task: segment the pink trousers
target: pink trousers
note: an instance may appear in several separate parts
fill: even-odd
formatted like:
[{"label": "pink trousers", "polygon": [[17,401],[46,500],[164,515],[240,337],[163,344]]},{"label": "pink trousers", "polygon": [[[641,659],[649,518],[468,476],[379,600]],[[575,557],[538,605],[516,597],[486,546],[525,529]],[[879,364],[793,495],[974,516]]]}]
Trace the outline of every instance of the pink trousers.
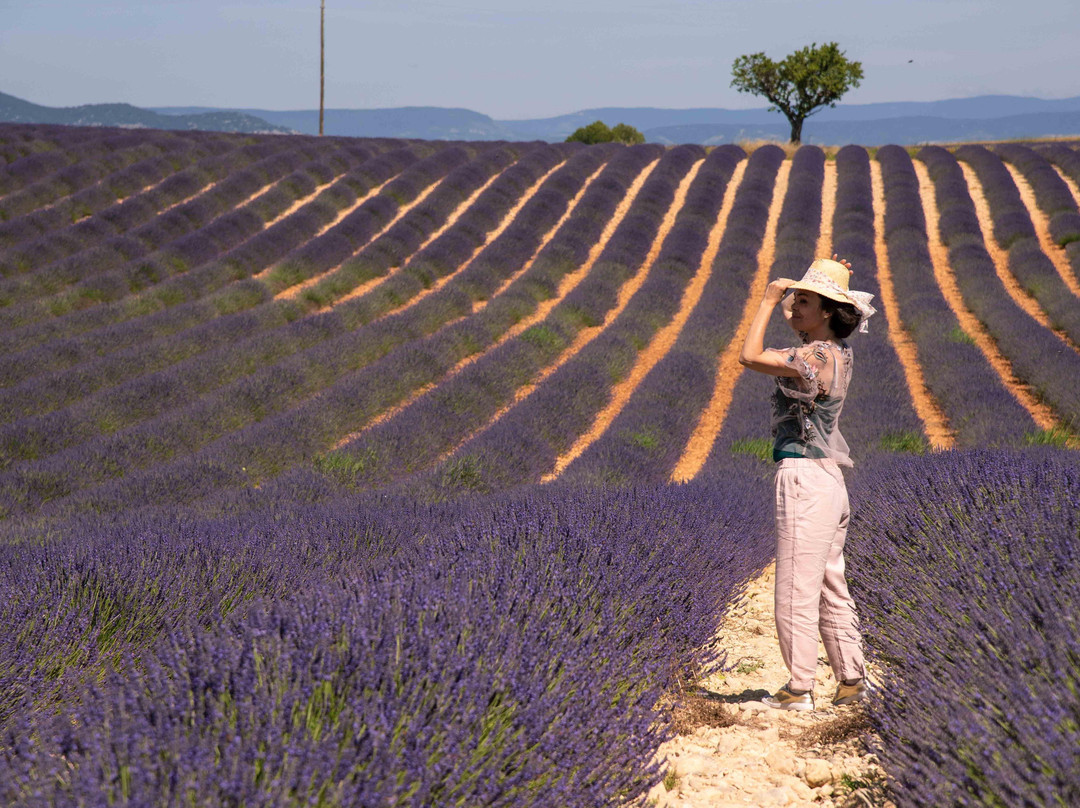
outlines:
[{"label": "pink trousers", "polygon": [[779,462],[775,477],[777,542],[775,592],[775,620],[783,659],[791,675],[789,687],[799,690],[811,690],[815,682],[819,633],[836,680],[858,678],[864,675],[863,657],[855,605],[847,588],[843,552],[850,514],[847,490],[841,470],[834,461],[805,458],[785,458]]}]

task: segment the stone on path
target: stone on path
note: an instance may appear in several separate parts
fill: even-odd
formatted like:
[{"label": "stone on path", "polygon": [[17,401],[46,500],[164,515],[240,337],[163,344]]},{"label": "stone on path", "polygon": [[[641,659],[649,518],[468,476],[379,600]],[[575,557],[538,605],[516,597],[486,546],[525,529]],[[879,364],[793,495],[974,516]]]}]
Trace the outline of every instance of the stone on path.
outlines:
[{"label": "stone on path", "polygon": [[833,776],[831,768],[828,762],[820,759],[812,759],[807,760],[804,775],[807,785],[812,788],[823,786],[832,782]]}]

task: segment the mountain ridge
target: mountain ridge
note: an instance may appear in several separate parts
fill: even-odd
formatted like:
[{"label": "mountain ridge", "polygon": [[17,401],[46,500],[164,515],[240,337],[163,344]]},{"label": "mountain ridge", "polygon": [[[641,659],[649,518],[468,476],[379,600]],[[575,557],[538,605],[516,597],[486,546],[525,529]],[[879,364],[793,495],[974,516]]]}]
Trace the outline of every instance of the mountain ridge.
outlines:
[{"label": "mountain ridge", "polygon": [[[651,142],[712,144],[751,139],[786,140],[790,129],[781,113],[768,111],[766,107],[737,110],[717,108],[598,107],[552,117],[528,119],[497,119],[468,109],[418,106],[361,110],[333,109],[325,110],[325,133],[350,136],[413,137],[432,139],[535,140],[562,141],[577,128],[600,119],[611,125],[620,121],[640,129]],[[806,143],[860,142],[871,145],[969,139],[982,140],[1080,134],[1080,96],[1063,99],[1041,99],[1025,96],[988,95],[926,102],[886,102],[825,108],[806,120],[803,135]],[[284,110],[243,109],[238,110],[307,133],[317,132],[317,110]],[[162,107],[158,111],[195,113],[214,109],[207,107]]]},{"label": "mountain ridge", "polygon": [[70,107],[46,107],[0,91],[0,123],[43,123],[79,126],[111,126],[127,128],[178,129],[254,133],[277,133],[286,134],[293,131],[239,111],[217,109],[191,114],[170,115],[124,103],[89,104]]},{"label": "mountain ridge", "polygon": [[[551,117],[501,120],[467,108],[422,106],[363,109],[333,108],[325,110],[326,135],[441,140],[532,140],[561,141],[579,127],[600,119],[611,125],[622,122],[640,129],[648,141],[666,144],[691,143],[710,145],[747,140],[787,140],[789,128],[785,117],[764,107],[736,110],[721,108],[597,107]],[[870,104],[843,104],[821,110],[806,119],[802,135],[805,143],[825,145],[853,142],[870,145],[1050,137],[1080,137],[1080,96],[1062,99],[1041,99],[1027,96],[985,95],[925,102],[882,102]],[[140,108],[127,104],[93,104],[70,107],[46,107],[0,92],[0,121],[11,122],[207,130],[258,133],[318,133],[318,110],[274,110],[188,106]]]}]

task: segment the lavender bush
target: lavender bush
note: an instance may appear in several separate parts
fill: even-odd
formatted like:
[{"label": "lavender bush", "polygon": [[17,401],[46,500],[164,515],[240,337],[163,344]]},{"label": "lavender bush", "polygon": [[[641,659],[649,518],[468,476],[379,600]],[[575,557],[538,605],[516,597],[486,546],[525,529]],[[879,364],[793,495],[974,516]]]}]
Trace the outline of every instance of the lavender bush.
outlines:
[{"label": "lavender bush", "polygon": [[900,146],[887,146],[878,150],[876,158],[881,166],[886,199],[885,237],[900,319],[915,344],[920,367],[929,390],[940,407],[960,447],[981,447],[1017,444],[1038,429],[1032,417],[1005,386],[970,336],[964,333],[943,295],[935,277],[928,247],[927,226],[920,197],[918,180],[910,156]]},{"label": "lavender bush", "polygon": [[[983,186],[994,222],[994,236],[999,245],[1008,251],[1008,267],[1027,292],[1036,299],[1053,326],[1080,343],[1080,307],[1053,264],[1042,250],[1029,214],[1020,197],[1015,182],[999,157],[982,147],[966,146],[957,150],[957,157],[971,165]],[[1013,163],[1037,185],[1037,195],[1044,209],[1070,213],[1080,224],[1080,215],[1076,215],[1076,205],[1063,182],[1044,160],[1029,149],[1014,144],[998,152]]]},{"label": "lavender bush", "polygon": [[[158,199],[166,181],[181,175],[192,175],[205,164],[209,165],[214,157],[229,149],[226,140],[203,144],[186,139],[180,139],[163,150],[161,155],[142,160],[69,197],[43,209],[39,209],[0,225],[0,273],[7,275],[10,271],[9,249],[35,236],[86,233],[97,231],[115,233],[118,214],[126,203],[127,208],[141,211],[149,200]],[[47,248],[42,244],[37,244],[38,249]],[[27,262],[20,269],[29,268]]]},{"label": "lavender bush", "polygon": [[[46,245],[55,254],[58,234],[53,234],[34,245],[40,249],[19,251],[16,261],[36,266],[32,273],[12,279],[0,286],[0,293],[8,304],[48,295],[56,295],[70,286],[79,286],[64,293],[69,296],[85,294],[87,289],[102,290],[103,278],[114,277],[127,281],[127,286],[118,283],[117,296],[136,292],[152,279],[149,269],[157,261],[183,262],[189,265],[204,262],[233,243],[262,229],[264,222],[257,205],[236,208],[246,198],[278,180],[287,185],[294,177],[283,180],[291,170],[308,182],[309,189],[292,185],[297,190],[313,190],[317,183],[327,182],[355,165],[343,155],[327,155],[303,165],[303,153],[286,152],[259,161],[219,182],[206,193],[165,213],[152,212],[154,218],[133,231],[98,240],[86,238],[88,227],[73,226],[71,257],[51,262],[40,247]],[[62,313],[64,303],[55,297],[36,304],[54,314]],[[151,257],[151,252],[170,242],[168,254],[160,257]],[[260,197],[259,204],[264,205],[269,201]],[[137,266],[124,266],[137,260]],[[29,313],[23,312],[21,318],[29,318]]]},{"label": "lavender bush", "polygon": [[919,157],[926,165],[934,183],[940,214],[939,225],[943,242],[948,246],[950,262],[965,303],[988,330],[1020,379],[1032,388],[1036,395],[1054,410],[1065,429],[1073,430],[1080,421],[1080,392],[1072,385],[1062,384],[1063,379],[1080,378],[1080,356],[1068,348],[1058,337],[1041,326],[1011,299],[996,274],[993,263],[983,245],[981,229],[956,158],[942,148],[930,146],[920,150]]},{"label": "lavender bush", "polygon": [[[658,265],[615,321],[583,349],[548,377],[533,393],[490,427],[458,447],[450,458],[408,485],[428,497],[463,489],[496,490],[533,482],[552,469],[560,452],[569,449],[610,396],[612,384],[628,373],[639,350],[645,346],[655,331],[673,316],[683,288],[689,279],[683,267],[667,269]],[[610,263],[623,265],[620,275],[607,275],[598,288],[580,285],[564,302],[582,308],[581,320],[588,324],[603,323],[603,313],[619,290],[614,278],[624,281],[645,258],[681,180],[703,153],[695,147],[680,147],[668,152],[641,188],[632,216],[628,213],[597,260],[593,273]],[[546,339],[543,333],[534,333],[531,338]]]},{"label": "lavender bush", "polygon": [[[302,241],[305,233],[318,227],[317,217],[306,215],[302,208],[210,264],[159,284],[153,289],[134,296],[48,320],[3,335],[3,347],[22,352],[0,359],[0,379],[20,380],[37,371],[69,366],[88,357],[145,341],[148,336],[164,336],[216,316],[252,306],[269,298],[268,288],[254,280],[242,284],[228,281],[252,274]],[[402,170],[417,159],[409,150],[396,150],[375,158],[374,165],[364,164],[341,180],[343,185],[351,179],[378,184]],[[189,299],[197,300],[221,285],[228,286],[202,305],[182,306]]]},{"label": "lavender bush", "polygon": [[869,332],[853,334],[851,338],[855,355],[855,370],[848,394],[850,405],[844,412],[844,433],[852,447],[856,458],[907,444],[910,436],[925,445],[922,423],[916,414],[900,361],[888,337],[888,331],[892,326],[881,304],[874,239],[874,215],[868,156],[864,148],[846,145],[836,156],[838,176],[837,199],[833,225],[833,252],[851,261],[854,271],[851,280],[852,288],[873,293],[878,313],[868,322]]},{"label": "lavender bush", "polygon": [[[555,185],[536,195],[513,223],[457,280],[413,308],[372,324],[371,328],[343,333],[183,407],[111,436],[99,438],[5,474],[8,482],[1,507],[15,511],[72,493],[76,488],[125,474],[123,483],[80,498],[80,507],[114,508],[123,502],[140,502],[151,488],[170,501],[188,501],[226,483],[239,486],[282,470],[289,464],[309,460],[338,436],[348,433],[425,382],[431,381],[519,319],[538,302],[534,296],[517,296],[509,307],[491,306],[501,324],[486,336],[473,323],[434,334],[451,319],[471,312],[475,301],[493,295],[504,277],[522,265],[547,229],[554,225],[578,188],[606,157],[608,150],[585,150],[550,179]],[[179,459],[223,435],[223,440],[192,459]],[[131,472],[150,463],[159,464],[140,475]]]},{"label": "lavender bush", "polygon": [[859,604],[867,641],[884,674],[868,710],[881,742],[875,750],[887,772],[897,806],[954,805],[1067,806],[1080,802],[1080,624],[1080,520],[1073,504],[1080,485],[1080,469],[1075,452],[1060,450],[945,452],[921,458],[896,458],[860,475],[852,491],[854,513],[848,546],[853,594]]},{"label": "lavender bush", "polygon": [[[564,470],[564,477],[571,481],[625,484],[631,481],[666,482],[713,390],[718,356],[733,330],[731,290],[735,265],[722,263],[721,255],[730,260],[734,243],[748,233],[740,224],[749,222],[749,209],[758,187],[753,179],[767,174],[769,162],[758,157],[751,176],[741,184],[708,280],[698,301],[668,354],[648,373],[604,435]],[[721,147],[711,151],[688,192],[687,199],[657,257],[657,264],[692,275],[700,266],[709,236],[716,222],[726,189],[736,165],[746,155],[737,147]]]},{"label": "lavender bush", "polygon": [[[480,243],[526,186],[555,165],[560,150],[546,147],[526,154],[514,167],[507,169],[460,219],[458,223],[412,259],[403,272],[416,276],[411,284],[394,284],[392,294],[367,295],[300,322],[294,322],[314,306],[327,301],[332,283],[336,292],[348,288],[329,279],[326,287],[317,284],[318,295],[304,295],[300,301],[276,301],[213,318],[214,308],[206,303],[181,304],[159,315],[132,321],[107,334],[111,345],[133,343],[129,348],[83,362],[67,370],[41,374],[26,383],[0,390],[0,413],[10,413],[12,417],[47,412],[62,403],[72,402],[101,387],[117,385],[102,401],[85,401],[79,408],[89,413],[147,399],[138,391],[150,384],[161,397],[164,385],[183,386],[186,396],[199,394],[334,335],[358,327],[404,304],[422,288],[432,263],[426,258],[448,240],[456,244]],[[417,239],[427,228],[409,214],[346,264],[358,272],[386,274],[395,256],[405,249],[404,239]],[[449,272],[457,266],[444,258],[438,264]],[[158,371],[157,377],[134,378]],[[118,386],[128,378],[131,385]],[[187,329],[172,333],[183,324]]]},{"label": "lavender bush", "polygon": [[[131,805],[198,804],[354,804],[637,805],[660,774],[651,756],[671,730],[657,702],[664,693],[719,660],[710,642],[721,611],[768,559],[762,486],[735,484],[601,493],[568,487],[428,508],[379,498],[298,511],[287,504],[240,520],[177,523],[164,516],[133,521],[123,527],[86,523],[57,550],[7,545],[3,558],[18,592],[4,607],[34,644],[4,648],[2,671],[30,669],[34,686],[6,700],[0,744],[0,797],[8,805],[69,805],[90,799]],[[80,615],[74,623],[45,625],[32,603]],[[95,623],[78,605],[79,595],[93,596]],[[86,647],[106,649],[98,658],[78,651]],[[60,658],[71,664],[60,673],[52,665]]]},{"label": "lavender bush", "polygon": [[[518,389],[529,382],[569,344],[582,325],[581,318],[567,312],[566,301],[561,301],[546,319],[517,337],[483,355],[452,379],[445,381],[390,419],[366,432],[333,455],[321,459],[322,466],[345,465],[351,483],[371,486],[387,484],[426,467],[490,419],[499,408],[508,404]],[[568,219],[535,259],[528,283],[536,290],[548,295],[553,294],[558,280],[567,270],[581,265],[629,187],[644,168],[660,156],[656,147],[634,147],[617,154],[606,164],[603,173],[590,185],[575,215]],[[477,316],[482,319],[500,316],[493,300],[493,310]],[[507,296],[523,293],[508,288]]]}]

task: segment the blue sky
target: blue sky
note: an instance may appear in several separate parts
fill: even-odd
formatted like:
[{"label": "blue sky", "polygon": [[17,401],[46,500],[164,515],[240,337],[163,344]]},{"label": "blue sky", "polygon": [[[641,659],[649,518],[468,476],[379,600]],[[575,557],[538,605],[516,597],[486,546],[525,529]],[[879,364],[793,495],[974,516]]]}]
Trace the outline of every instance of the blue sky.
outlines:
[{"label": "blue sky", "polygon": [[[849,57],[862,62],[866,78],[843,102],[922,101],[996,93],[1055,98],[1080,95],[1080,19],[1073,0],[668,0],[370,0],[364,3],[327,0],[326,106],[331,109],[424,105],[468,108],[502,119],[543,117],[599,106],[714,107],[765,107],[763,100],[730,89],[731,62],[741,54],[762,51],[776,59],[811,42],[837,41]],[[48,106],[121,101],[143,106],[205,106],[278,109],[317,109],[319,0],[146,0],[0,0],[0,90]]]}]

